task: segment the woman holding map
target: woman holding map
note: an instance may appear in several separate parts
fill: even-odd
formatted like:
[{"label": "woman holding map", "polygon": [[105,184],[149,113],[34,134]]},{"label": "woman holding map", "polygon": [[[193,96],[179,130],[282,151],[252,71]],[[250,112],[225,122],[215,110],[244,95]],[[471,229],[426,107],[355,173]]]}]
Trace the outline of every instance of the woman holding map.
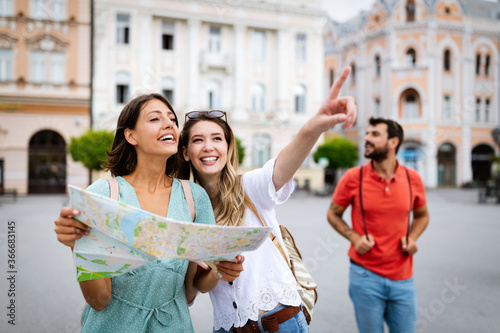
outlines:
[{"label": "woman holding map", "polygon": [[[198,291],[205,292],[212,290],[220,280],[220,275],[209,269],[197,269],[196,264],[180,259],[157,259],[120,276],[80,282],[82,292],[87,302],[82,317],[82,332],[193,332],[186,296],[191,301]],[[119,185],[119,201],[177,221],[191,221],[191,214],[185,199],[183,190],[179,180],[171,177],[179,138],[178,120],[169,102],[161,94],[150,94],[136,97],[125,106],[119,117],[115,137],[106,167],[117,180]],[[59,218],[55,221],[58,240],[73,249],[77,240],[93,231],[71,217],[80,213],[68,207],[61,209]],[[195,223],[215,224],[214,217],[209,198],[203,188],[191,182],[190,186],[195,205]],[[233,281],[242,268],[240,263],[221,263],[217,268],[227,281]],[[108,180],[100,179],[89,186],[87,190],[104,196],[110,196],[110,185]]]},{"label": "woman holding map", "polygon": [[[268,161],[262,168],[245,173],[241,178],[237,174],[238,159],[234,135],[229,125],[224,111],[194,111],[186,114],[186,121],[180,136],[179,149],[178,153],[184,161],[174,174],[179,178],[189,179],[192,171],[195,181],[206,190],[210,199],[218,225],[230,225],[263,226],[257,216],[247,209],[248,199],[252,202],[258,213],[267,224],[273,228],[273,234],[281,238],[279,226],[275,216],[274,206],[286,201],[294,190],[292,177],[308,155],[321,134],[339,123],[344,123],[343,128],[350,128],[356,120],[357,109],[353,97],[338,97],[341,88],[351,70],[348,66],[333,86],[329,95],[317,113],[303,125],[296,137],[278,154],[277,158]],[[214,332],[254,332],[257,327],[262,331],[268,331],[263,323],[262,319],[268,316],[278,318],[279,332],[308,332],[308,326],[304,315],[300,307],[301,299],[297,291],[296,281],[287,264],[269,237],[257,250],[245,253],[244,269],[233,283],[221,282],[210,292],[214,313]],[[281,239],[282,248],[286,249]]]}]

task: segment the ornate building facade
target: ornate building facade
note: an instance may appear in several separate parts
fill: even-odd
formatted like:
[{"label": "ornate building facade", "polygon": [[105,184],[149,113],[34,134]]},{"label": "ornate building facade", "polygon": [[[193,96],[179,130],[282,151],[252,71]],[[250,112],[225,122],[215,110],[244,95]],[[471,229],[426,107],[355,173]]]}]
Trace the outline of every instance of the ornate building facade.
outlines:
[{"label": "ornate building facade", "polygon": [[[192,110],[222,109],[228,112],[228,121],[247,150],[242,166],[246,169],[260,166],[280,151],[293,137],[302,125],[319,107],[324,97],[323,56],[323,19],[325,14],[320,8],[320,1],[250,0],[246,1],[198,0],[163,0],[143,2],[128,0],[95,0],[95,63],[93,113],[95,127],[115,128],[117,118],[125,103],[136,94],[150,92],[161,92],[171,101],[182,124],[185,112]],[[307,184],[312,188],[320,188],[323,183],[322,169],[309,159],[296,176],[300,186]]]},{"label": "ornate building facade", "polygon": [[83,188],[88,182],[88,171],[79,163],[73,162],[66,149],[72,136],[79,136],[89,128],[90,66],[90,0],[5,0],[0,3],[0,189],[15,189],[19,194],[34,193],[65,193],[68,182]]},{"label": "ornate building facade", "polygon": [[326,74],[330,79],[346,65],[352,66],[352,75],[344,93],[356,96],[359,109],[359,116],[356,126],[343,134],[357,142],[362,157],[364,149],[364,136],[369,116],[389,117],[401,123],[405,130],[405,139],[398,155],[399,160],[406,165],[417,169],[428,187],[447,186],[456,186],[475,181],[484,181],[490,177],[490,159],[497,149],[491,135],[492,129],[500,124],[499,86],[500,64],[499,58],[500,16],[500,3],[480,0],[377,0],[370,10],[343,24],[328,22],[324,35],[326,48],[325,64]]}]

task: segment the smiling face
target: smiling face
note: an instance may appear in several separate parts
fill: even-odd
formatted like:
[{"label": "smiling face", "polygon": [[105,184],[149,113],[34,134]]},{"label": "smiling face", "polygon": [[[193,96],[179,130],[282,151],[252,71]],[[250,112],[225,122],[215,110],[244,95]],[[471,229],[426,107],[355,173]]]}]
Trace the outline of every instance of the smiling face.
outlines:
[{"label": "smiling face", "polygon": [[179,136],[179,131],[176,122],[175,114],[161,101],[157,99],[152,99],[143,106],[141,110],[134,129],[125,128],[125,137],[128,142],[135,147],[138,157],[142,155],[156,155],[163,158],[167,158],[173,155],[177,152],[177,144]]},{"label": "smiling face", "polygon": [[191,127],[186,147],[183,147],[183,155],[185,160],[191,163],[197,174],[200,179],[206,179],[210,178],[217,179],[226,165],[228,157],[228,143],[225,137],[223,129],[220,125],[212,121],[199,121]]},{"label": "smiling face", "polygon": [[364,156],[371,159],[375,161],[381,161],[387,158],[392,147],[393,151],[396,148],[398,137],[388,139],[388,133],[387,124],[383,123],[379,123],[375,125],[370,125],[367,130],[365,136],[365,152]]}]

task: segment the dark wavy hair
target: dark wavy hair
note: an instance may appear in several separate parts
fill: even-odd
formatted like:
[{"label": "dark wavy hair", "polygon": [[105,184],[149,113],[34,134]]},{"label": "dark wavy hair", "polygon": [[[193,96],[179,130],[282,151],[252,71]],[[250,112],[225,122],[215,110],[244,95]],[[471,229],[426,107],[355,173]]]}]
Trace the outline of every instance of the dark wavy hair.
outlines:
[{"label": "dark wavy hair", "polygon": [[[107,152],[108,157],[107,164],[102,166],[107,170],[109,170],[114,177],[127,175],[134,171],[137,165],[137,155],[134,146],[127,141],[124,134],[125,129],[134,129],[136,125],[141,111],[144,105],[150,101],[155,99],[164,103],[173,113],[175,117],[175,122],[178,128],[178,120],[174,110],[169,101],[163,95],[156,93],[138,95],[127,103],[121,112],[118,119],[116,131],[111,151]],[[171,175],[176,164],[177,154],[174,154],[167,160],[165,172],[167,175]]]},{"label": "dark wavy hair", "polygon": [[397,146],[396,149],[396,153],[397,153],[404,139],[404,132],[402,126],[398,123],[397,122],[390,119],[382,118],[377,118],[371,117],[369,120],[369,124],[373,126],[375,126],[378,124],[383,123],[387,125],[388,137],[388,139],[396,137],[398,137],[399,141]]}]

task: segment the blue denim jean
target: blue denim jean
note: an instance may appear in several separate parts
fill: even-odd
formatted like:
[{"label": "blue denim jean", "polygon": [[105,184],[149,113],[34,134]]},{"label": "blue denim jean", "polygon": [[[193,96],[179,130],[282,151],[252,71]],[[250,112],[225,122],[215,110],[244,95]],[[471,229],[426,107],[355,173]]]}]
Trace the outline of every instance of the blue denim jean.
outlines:
[{"label": "blue denim jean", "polygon": [[[306,319],[302,310],[298,314],[283,323],[279,324],[279,330],[276,332],[285,333],[309,333],[309,328]],[[279,305],[274,309],[267,312],[259,317],[258,324],[260,329],[263,333],[269,331],[264,331],[260,319],[264,318],[277,312],[286,307],[285,305]],[[214,333],[229,333],[232,331],[227,331],[222,328],[218,330],[213,330]]]},{"label": "blue denim jean", "polygon": [[414,333],[416,329],[417,313],[417,299],[416,290],[413,278],[405,280],[391,280],[378,275],[358,265],[351,263],[350,270],[350,276],[349,293],[354,305],[357,324],[360,333],[384,333],[384,319],[391,333]]}]

